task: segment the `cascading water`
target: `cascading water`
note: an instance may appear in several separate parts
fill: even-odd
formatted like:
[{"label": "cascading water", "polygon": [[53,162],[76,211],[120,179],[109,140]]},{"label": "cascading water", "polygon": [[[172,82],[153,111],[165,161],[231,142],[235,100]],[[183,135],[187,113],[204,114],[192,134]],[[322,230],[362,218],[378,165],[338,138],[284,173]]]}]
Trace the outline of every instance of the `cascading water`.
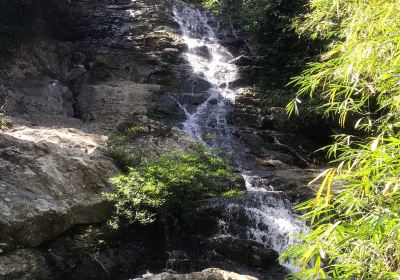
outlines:
[{"label": "cascading water", "polygon": [[190,8],[186,5],[179,8],[174,8],[174,13],[177,21],[183,34],[183,38],[190,49],[186,53],[186,58],[193,70],[194,87],[196,84],[196,79],[200,77],[210,83],[211,87],[206,91],[207,99],[190,114],[186,109],[187,119],[183,124],[184,129],[200,141],[209,135],[212,137],[212,146],[229,150],[232,143],[226,136],[232,134],[231,127],[227,124],[226,115],[229,108],[227,104],[234,101],[235,92],[228,88],[229,83],[233,82],[237,77],[237,66],[228,62],[234,57],[226,49],[220,45],[214,31],[207,22],[209,19],[198,10]]},{"label": "cascading water", "polygon": [[[183,4],[173,9],[176,20],[179,24],[184,41],[188,46],[188,50],[185,54],[186,58],[193,70],[193,81],[197,78],[203,79],[210,83],[211,87],[206,92],[206,100],[190,112],[184,105],[180,105],[186,114],[187,118],[183,124],[184,130],[199,140],[207,142],[214,148],[221,149],[227,152],[235,153],[239,166],[242,166],[240,160],[240,146],[232,136],[234,128],[227,123],[227,115],[235,99],[236,91],[229,89],[229,84],[238,78],[238,70],[236,65],[229,63],[234,57],[227,49],[220,44],[215,32],[208,22],[215,22],[213,16],[208,12]],[[246,175],[249,171],[241,170],[248,190],[246,197],[234,203],[229,204],[226,209],[226,216],[221,223],[221,234],[225,235],[229,234],[257,241],[280,252],[290,244],[294,242],[295,235],[306,231],[306,225],[291,212],[291,204],[283,198],[281,194],[266,191],[264,186],[257,188],[264,183],[261,177]],[[247,228],[243,231],[235,229],[234,225],[239,223]]]}]

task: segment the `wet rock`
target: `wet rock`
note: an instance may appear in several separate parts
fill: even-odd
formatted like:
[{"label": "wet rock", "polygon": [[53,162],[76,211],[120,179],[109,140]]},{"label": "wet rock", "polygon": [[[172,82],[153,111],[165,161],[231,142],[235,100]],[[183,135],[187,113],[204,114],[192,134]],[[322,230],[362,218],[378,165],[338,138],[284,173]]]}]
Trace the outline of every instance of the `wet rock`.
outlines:
[{"label": "wet rock", "polygon": [[211,58],[211,54],[207,46],[199,46],[201,47],[196,47],[190,50],[194,53],[205,58],[205,59],[210,60]]},{"label": "wet rock", "polygon": [[259,136],[253,133],[245,132],[240,135],[240,140],[242,141],[248,146],[253,149],[254,149],[254,153],[258,153],[259,152],[259,148],[264,146],[265,144],[264,140]]},{"label": "wet rock", "polygon": [[76,65],[71,71],[66,74],[65,80],[68,81],[72,81],[78,78],[86,73],[87,71],[83,65]]},{"label": "wet rock", "polygon": [[238,48],[243,47],[244,44],[245,46],[245,41],[243,39],[239,38],[228,38],[219,41],[220,44],[226,47],[233,47]]},{"label": "wet rock", "polygon": [[247,86],[249,82],[248,80],[243,78],[238,78],[240,79],[237,79],[233,81],[228,83],[228,86],[230,89],[234,89]]},{"label": "wet rock", "polygon": [[259,114],[256,112],[249,110],[243,109],[245,110],[238,110],[235,112],[234,113],[234,120],[243,125],[247,125],[251,127],[256,127],[258,126]]},{"label": "wet rock", "polygon": [[[162,11],[157,5],[142,1],[132,2],[125,0],[118,4],[107,7],[97,1],[80,1],[74,9],[70,27],[57,38],[75,41],[71,43],[57,42],[50,50],[39,45],[33,49],[39,53],[38,61],[24,63],[32,52],[17,60],[11,76],[13,80],[21,79],[21,83],[15,87],[14,114],[29,114],[30,123],[18,124],[6,136],[0,135],[0,243],[7,242],[6,250],[22,246],[36,246],[59,235],[77,224],[104,222],[108,213],[108,205],[100,193],[112,189],[107,180],[117,172],[114,165],[99,152],[104,135],[117,128],[117,133],[135,125],[141,125],[149,129],[139,137],[130,135],[131,146],[149,148],[159,154],[182,149],[194,144],[194,139],[177,129],[164,124],[170,119],[181,120],[182,112],[175,100],[166,94],[160,94],[160,88],[155,83],[177,90],[192,70],[181,62],[180,52],[188,48],[177,35],[177,26],[169,12]],[[157,227],[155,235],[147,236],[146,251],[142,244],[131,246],[139,237],[137,232],[126,234],[132,243],[122,243],[99,252],[99,260],[91,259],[87,252],[78,256],[77,266],[70,259],[70,243],[63,241],[64,247],[59,255],[53,250],[47,250],[46,261],[52,265],[65,258],[55,273],[67,273],[65,279],[130,279],[137,271],[152,267],[159,271],[166,267],[165,259],[170,246],[181,248],[177,234],[171,234],[163,241],[165,224]],[[196,236],[185,236],[189,253],[174,257],[174,269],[197,271],[208,265],[240,267],[240,261],[255,271],[272,264],[276,264],[276,253],[268,251],[253,243],[241,240],[220,240],[203,251],[197,235],[208,235],[216,233],[218,222],[215,218],[218,214],[209,213],[200,220]],[[10,271],[21,269],[13,279],[40,279],[48,274],[40,256],[32,251],[19,258],[10,257],[7,262],[16,265]],[[212,86],[200,75],[186,82],[184,91],[190,93],[181,100],[196,105],[204,102],[201,94]],[[236,56],[245,49],[245,41],[226,35],[222,41]],[[244,225],[250,222],[243,211],[237,215],[231,227],[237,227],[236,232],[244,238]],[[242,279],[249,276],[239,276],[228,273],[216,274],[199,272],[201,278]],[[268,146],[264,137],[257,135],[248,139],[247,143],[254,152],[258,145]],[[52,81],[67,80],[69,88],[62,86],[49,90],[45,87]],[[76,114],[88,123],[83,123],[71,118],[58,118],[59,115],[72,116],[72,107],[76,99]],[[245,122],[259,124],[253,118],[255,111],[246,110],[242,111]],[[43,123],[36,120],[43,120],[30,114],[43,112],[48,119]],[[200,56],[209,57],[209,49],[198,49]],[[214,247],[218,252],[215,259],[207,258],[215,252]],[[67,52],[58,53],[59,43]],[[266,276],[265,279],[280,279],[283,277]],[[0,271],[5,262],[0,256]],[[143,116],[152,114],[156,121]],[[235,81],[234,87],[242,86],[241,82]],[[218,100],[212,99],[209,104],[216,104]],[[69,278],[68,271],[73,271],[73,276]],[[35,78],[39,72],[44,78]],[[242,59],[236,63],[246,64]],[[176,223],[170,225],[175,231]],[[73,52],[80,53],[71,58]],[[249,69],[242,67],[243,73]]]},{"label": "wet rock", "polygon": [[273,129],[275,124],[275,119],[271,116],[261,116],[263,117],[259,118],[259,123],[258,127],[262,129]]},{"label": "wet rock", "polygon": [[238,73],[241,78],[242,79],[247,81],[247,84],[252,85],[257,85],[260,79],[259,78],[262,68],[257,66],[239,66],[238,69]]},{"label": "wet rock", "polygon": [[187,104],[183,101],[194,101],[196,97],[187,96],[183,96],[175,97],[171,95],[166,93],[157,94],[152,97],[151,102],[148,103],[147,108],[147,116],[154,119],[159,121],[164,124],[170,126],[178,126],[186,119],[186,115],[184,111],[179,104]]},{"label": "wet rock", "polygon": [[240,55],[240,56],[228,62],[231,64],[234,64],[238,66],[251,66],[255,64],[255,62],[251,57],[244,55]]},{"label": "wet rock", "polygon": [[208,103],[211,105],[215,105],[218,104],[218,100],[214,98],[212,99],[210,99]]},{"label": "wet rock", "polygon": [[181,51],[176,48],[165,48],[164,50],[163,48],[162,54],[168,61],[173,62],[179,62],[178,59],[178,57],[181,52]]},{"label": "wet rock", "polygon": [[30,279],[43,280],[50,279],[50,272],[47,266],[45,258],[38,252],[30,250],[17,250],[15,251],[4,255],[0,255],[0,279],[5,280],[12,280],[16,279],[21,280],[32,280]]},{"label": "wet rock", "polygon": [[177,96],[177,100],[178,100],[180,104],[199,105],[203,103],[207,99],[207,95],[203,93],[199,93],[195,94],[191,93],[182,93]]},{"label": "wet rock", "polygon": [[294,201],[299,199],[304,200],[313,198],[315,194],[315,190],[319,188],[319,183],[314,183],[311,185],[308,184],[324,170],[318,169],[311,169],[313,168],[302,169],[290,168],[292,169],[279,170],[273,171],[273,182],[270,183],[274,186],[274,191],[281,191],[287,193]]},{"label": "wet rock", "polygon": [[265,268],[274,264],[278,264],[278,260],[279,254],[275,251],[271,249],[266,248],[261,244],[254,241],[247,240],[243,239],[237,239],[230,237],[224,238],[214,238],[207,240],[207,246],[214,249],[218,253],[226,257],[239,262],[239,263],[247,265],[251,267]]},{"label": "wet rock", "polygon": [[240,53],[246,50],[246,43],[243,39],[239,38],[227,38],[219,41],[220,44],[228,49],[232,54],[237,56],[242,54]]},{"label": "wet rock", "polygon": [[186,80],[183,85],[183,90],[186,92],[192,92],[190,93],[199,92],[205,92],[209,89],[211,88],[211,83],[204,79],[200,78],[191,78],[187,80]]},{"label": "wet rock", "polygon": [[169,272],[148,276],[144,276],[143,279],[150,280],[184,280],[188,279],[197,280],[211,280],[209,279],[218,280],[257,280],[257,278],[250,276],[246,275],[242,275],[232,272],[226,271],[216,268],[210,268],[204,270],[200,272],[195,272],[188,274],[181,274],[167,273]]}]

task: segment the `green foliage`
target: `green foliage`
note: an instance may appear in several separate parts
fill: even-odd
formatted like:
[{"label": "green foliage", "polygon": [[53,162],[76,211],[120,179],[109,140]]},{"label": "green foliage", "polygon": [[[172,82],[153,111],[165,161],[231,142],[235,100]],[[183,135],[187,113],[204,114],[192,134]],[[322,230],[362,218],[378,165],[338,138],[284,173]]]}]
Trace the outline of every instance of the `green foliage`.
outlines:
[{"label": "green foliage", "polygon": [[92,224],[82,232],[76,235],[73,240],[72,247],[73,251],[77,250],[81,256],[81,257],[88,258],[93,261],[97,262],[97,263],[104,271],[107,275],[108,278],[111,278],[110,274],[107,268],[107,266],[100,261],[100,253],[104,251],[111,246],[115,245],[116,238],[118,238],[118,232],[115,231],[107,225],[92,226]]},{"label": "green foliage", "polygon": [[144,224],[152,222],[158,215],[169,214],[179,219],[185,219],[191,216],[192,212],[199,206],[201,202],[207,199],[219,196],[231,196],[238,195],[242,187],[240,176],[223,160],[202,146],[198,145],[187,151],[164,155],[155,160],[148,165],[137,168],[129,168],[128,174],[121,174],[111,180],[116,187],[116,191],[104,195],[115,204],[115,216],[111,222],[116,227],[121,220],[133,223],[138,222]]},{"label": "green foliage", "polygon": [[83,233],[77,235],[74,239],[73,246],[83,253],[83,254],[88,256],[93,259],[97,259],[99,255],[100,251],[104,250],[106,247],[106,243],[103,231],[99,228],[93,226],[89,226]]},{"label": "green foliage", "polygon": [[136,171],[132,169],[126,174],[121,174],[115,178],[114,177],[111,181],[117,188],[116,192],[109,193],[105,194],[108,200],[115,203],[115,218],[111,221],[112,227],[117,227],[119,219],[122,218],[127,220],[131,223],[138,222],[142,224],[153,222],[156,216],[156,210],[162,206],[165,202],[168,194],[166,187],[162,182],[156,181],[152,178],[146,178],[142,176]]},{"label": "green foliage", "polygon": [[323,38],[331,41],[329,48],[321,57],[321,61],[310,64],[308,69],[292,81],[300,88],[296,98],[287,106],[289,113],[295,112],[304,95],[315,96],[324,102],[320,108],[328,115],[338,116],[340,126],[353,126],[358,134],[363,133],[364,137],[347,134],[336,135],[333,143],[327,150],[337,167],[328,169],[318,177],[322,182],[315,198],[298,206],[299,210],[305,211],[304,218],[310,222],[311,232],[301,238],[303,243],[292,247],[283,255],[283,259],[289,259],[304,267],[302,271],[293,275],[294,279],[398,279],[400,275],[400,198],[399,194],[400,178],[400,85],[399,81],[400,73],[400,4],[398,0],[361,1],[357,0],[345,1],[312,0],[310,4],[311,12],[296,21],[297,30],[309,36]]}]

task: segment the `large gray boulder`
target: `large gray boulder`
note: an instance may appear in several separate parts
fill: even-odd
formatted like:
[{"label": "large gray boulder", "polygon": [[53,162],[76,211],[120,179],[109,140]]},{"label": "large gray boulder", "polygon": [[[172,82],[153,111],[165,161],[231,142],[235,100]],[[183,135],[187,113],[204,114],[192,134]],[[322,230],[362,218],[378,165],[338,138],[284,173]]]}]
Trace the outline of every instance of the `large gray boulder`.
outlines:
[{"label": "large gray boulder", "polygon": [[160,91],[160,86],[152,84],[139,84],[129,81],[114,81],[93,85],[88,85],[84,86],[77,99],[77,106],[80,117],[87,121],[96,121],[101,123],[103,127],[115,127],[116,124],[122,120],[128,118],[132,113],[139,114],[146,114],[148,105],[152,96]]},{"label": "large gray boulder", "polygon": [[35,73],[24,75],[24,77],[16,77],[12,86],[13,90],[8,94],[7,105],[7,112],[14,115],[21,114],[37,114],[62,115],[70,117],[74,117],[73,102],[73,95],[69,88],[67,87],[59,81],[44,75]]},{"label": "large gray boulder", "polygon": [[0,135],[0,243],[5,243],[5,250],[24,247],[33,247],[53,238],[75,225],[102,222],[108,217],[108,204],[101,193],[112,188],[108,180],[118,172],[111,160],[101,155],[98,149],[105,137],[95,134],[85,133],[77,129],[16,126]]}]

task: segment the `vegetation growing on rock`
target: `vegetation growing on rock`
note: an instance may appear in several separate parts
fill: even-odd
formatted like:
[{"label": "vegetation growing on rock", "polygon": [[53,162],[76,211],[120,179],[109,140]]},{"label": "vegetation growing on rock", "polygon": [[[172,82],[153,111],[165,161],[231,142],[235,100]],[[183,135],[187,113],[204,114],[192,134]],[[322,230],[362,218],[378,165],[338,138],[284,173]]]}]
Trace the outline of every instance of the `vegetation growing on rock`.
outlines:
[{"label": "vegetation growing on rock", "polygon": [[152,222],[159,215],[170,214],[179,219],[186,219],[204,200],[220,196],[231,196],[238,195],[243,188],[241,177],[222,159],[218,157],[201,145],[196,145],[189,150],[163,155],[148,164],[143,166],[129,167],[127,172],[119,175],[111,180],[117,191],[105,194],[107,198],[115,204],[115,216],[111,223],[116,226],[121,221],[127,221],[131,223],[138,222],[144,224]]}]

